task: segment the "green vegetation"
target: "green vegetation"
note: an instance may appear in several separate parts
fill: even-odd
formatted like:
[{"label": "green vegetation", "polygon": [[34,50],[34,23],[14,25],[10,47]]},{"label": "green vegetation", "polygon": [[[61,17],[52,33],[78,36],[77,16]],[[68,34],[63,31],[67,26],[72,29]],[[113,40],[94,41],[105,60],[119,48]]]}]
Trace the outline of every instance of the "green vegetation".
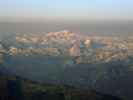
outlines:
[{"label": "green vegetation", "polygon": [[[55,85],[51,84],[44,84],[31,81],[32,80],[22,79],[17,77],[13,77],[9,76],[7,77],[2,75],[1,77],[0,75],[0,99],[5,100],[121,100],[119,98],[107,95],[100,94],[95,91],[89,90],[85,90],[72,87],[64,85],[60,85],[56,84]],[[2,89],[3,87],[3,91]]]}]

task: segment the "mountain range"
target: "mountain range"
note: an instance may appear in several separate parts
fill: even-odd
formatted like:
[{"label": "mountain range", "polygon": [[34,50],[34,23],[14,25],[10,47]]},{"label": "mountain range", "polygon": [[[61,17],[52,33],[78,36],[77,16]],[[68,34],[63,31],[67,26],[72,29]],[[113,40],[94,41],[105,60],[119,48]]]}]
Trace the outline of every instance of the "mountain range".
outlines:
[{"label": "mountain range", "polygon": [[64,31],[44,33],[34,34],[17,34],[13,36],[6,39],[1,40],[0,45],[0,55],[1,73],[5,73],[11,75],[15,75],[30,79],[36,81],[46,83],[61,84],[65,84],[76,87],[84,88],[88,88],[88,89],[92,88],[103,93],[106,93],[124,98],[132,99],[132,94],[131,92],[133,88],[131,84],[133,83],[132,79],[133,71],[133,37],[121,37],[99,36],[93,36],[83,35],[64,30]]}]

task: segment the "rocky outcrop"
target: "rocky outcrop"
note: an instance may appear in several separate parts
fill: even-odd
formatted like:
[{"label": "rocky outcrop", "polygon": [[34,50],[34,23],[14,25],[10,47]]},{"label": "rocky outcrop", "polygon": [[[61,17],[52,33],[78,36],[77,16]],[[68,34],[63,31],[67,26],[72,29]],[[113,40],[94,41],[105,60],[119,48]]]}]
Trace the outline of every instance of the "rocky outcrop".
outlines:
[{"label": "rocky outcrop", "polygon": [[[15,41],[15,45],[10,45],[9,50],[10,55],[34,55],[38,54],[39,55],[59,56],[63,56],[78,57],[82,58],[82,62],[87,63],[94,61],[92,62],[108,62],[115,59],[117,60],[126,59],[130,56],[133,56],[133,39],[131,38],[123,38],[125,39],[118,37],[92,36],[84,36],[80,34],[78,34],[65,30],[64,31],[54,32],[36,34],[20,34],[16,35]],[[0,49],[1,52],[2,51],[4,49]]]},{"label": "rocky outcrop", "polygon": [[18,53],[18,48],[11,46],[9,50],[10,55],[17,55]]},{"label": "rocky outcrop", "polygon": [[60,53],[58,49],[56,48],[42,48],[44,49],[36,48],[37,49],[31,48],[22,49],[20,48],[10,47],[9,54],[10,52],[10,55],[14,56],[19,55],[23,55],[27,56],[34,55],[43,55],[56,56],[60,55]]},{"label": "rocky outcrop", "polygon": [[74,57],[79,56],[80,56],[80,41],[79,40],[75,40],[73,43],[73,45],[70,49],[69,52],[71,57],[72,56],[76,56]]},{"label": "rocky outcrop", "polygon": [[86,39],[84,42],[85,47],[87,48],[91,47],[91,45],[92,41],[90,39]]}]

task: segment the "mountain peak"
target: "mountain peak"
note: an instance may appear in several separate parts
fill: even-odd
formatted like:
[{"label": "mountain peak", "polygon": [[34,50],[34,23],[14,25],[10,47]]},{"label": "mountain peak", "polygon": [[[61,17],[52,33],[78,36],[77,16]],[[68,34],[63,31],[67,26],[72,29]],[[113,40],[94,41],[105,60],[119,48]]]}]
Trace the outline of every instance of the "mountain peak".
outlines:
[{"label": "mountain peak", "polygon": [[62,30],[64,31],[55,32],[51,32],[46,35],[48,37],[52,37],[59,38],[64,39],[62,38],[67,39],[74,38],[78,36],[79,35],[68,30]]}]

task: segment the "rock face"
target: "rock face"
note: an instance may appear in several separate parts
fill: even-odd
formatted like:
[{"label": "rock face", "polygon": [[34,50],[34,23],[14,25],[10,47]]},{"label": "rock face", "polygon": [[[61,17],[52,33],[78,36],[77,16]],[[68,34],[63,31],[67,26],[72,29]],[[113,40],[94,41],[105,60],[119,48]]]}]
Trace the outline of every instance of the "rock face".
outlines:
[{"label": "rock face", "polygon": [[85,47],[88,48],[91,46],[91,40],[90,39],[86,39],[84,42]]},{"label": "rock face", "polygon": [[121,59],[125,59],[129,57],[127,56],[133,56],[133,39],[131,38],[127,38],[123,39],[118,37],[109,37],[91,36],[84,36],[65,30],[63,31],[46,33],[34,34],[20,34],[16,35],[14,46],[12,43],[10,46],[9,53],[12,55],[35,55],[33,54],[56,56],[63,56],[80,57],[84,63],[92,62],[103,62],[110,61],[116,59],[116,60]]},{"label": "rock face", "polygon": [[0,64],[3,64],[4,62],[4,54],[6,51],[0,43]]},{"label": "rock face", "polygon": [[58,32],[51,32],[46,35],[48,38],[53,38],[60,39],[64,39],[69,40],[75,36],[75,33],[70,32],[66,30]]},{"label": "rock face", "polygon": [[4,60],[3,62],[3,54],[0,54],[0,64],[3,64]]},{"label": "rock face", "polygon": [[73,46],[70,48],[69,53],[70,51],[70,56],[75,56],[73,57],[80,56],[80,41],[79,40],[75,40],[73,43]]},{"label": "rock face", "polygon": [[17,55],[18,51],[19,50],[15,47],[11,46],[9,50],[11,56],[12,55]]},{"label": "rock face", "polygon": [[52,55],[56,56],[60,55],[60,53],[57,48],[46,48],[44,52],[47,52],[47,54],[52,56]]}]

